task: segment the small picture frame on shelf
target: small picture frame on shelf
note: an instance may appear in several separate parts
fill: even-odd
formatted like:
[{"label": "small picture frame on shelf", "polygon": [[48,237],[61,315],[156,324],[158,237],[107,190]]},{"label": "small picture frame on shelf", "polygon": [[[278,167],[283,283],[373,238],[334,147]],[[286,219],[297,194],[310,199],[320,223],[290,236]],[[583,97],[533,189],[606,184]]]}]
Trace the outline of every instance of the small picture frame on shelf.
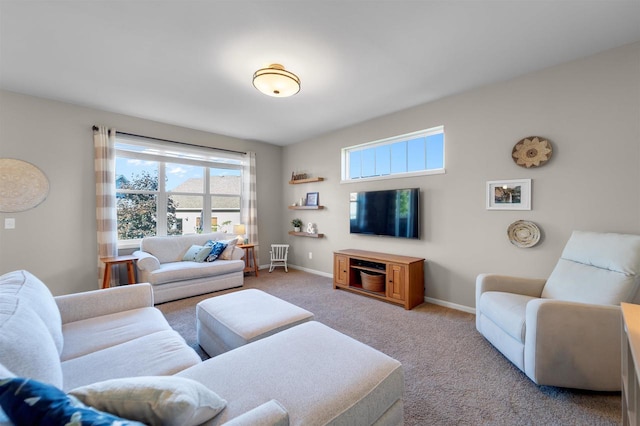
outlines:
[{"label": "small picture frame on shelf", "polygon": [[486,208],[489,210],[531,210],[531,179],[521,179],[517,180],[487,181],[486,190]]},{"label": "small picture frame on shelf", "polygon": [[306,206],[318,206],[319,204],[319,193],[317,192],[311,192],[306,194]]}]

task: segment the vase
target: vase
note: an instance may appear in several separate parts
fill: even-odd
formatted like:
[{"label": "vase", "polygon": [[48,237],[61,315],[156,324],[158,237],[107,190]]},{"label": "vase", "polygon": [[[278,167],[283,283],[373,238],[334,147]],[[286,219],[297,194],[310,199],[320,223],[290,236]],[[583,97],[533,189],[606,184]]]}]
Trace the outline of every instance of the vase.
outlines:
[{"label": "vase", "polygon": [[299,227],[294,227],[294,232],[300,232],[301,228]]}]

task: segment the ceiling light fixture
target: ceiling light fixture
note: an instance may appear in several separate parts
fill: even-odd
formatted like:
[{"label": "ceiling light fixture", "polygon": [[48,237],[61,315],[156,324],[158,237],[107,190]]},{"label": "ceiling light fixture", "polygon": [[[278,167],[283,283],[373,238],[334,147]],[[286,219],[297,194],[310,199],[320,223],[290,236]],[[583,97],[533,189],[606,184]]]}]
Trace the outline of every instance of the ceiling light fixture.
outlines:
[{"label": "ceiling light fixture", "polygon": [[294,95],[300,91],[300,80],[296,75],[291,72],[286,70],[281,64],[271,64],[269,67],[260,69],[255,72],[253,76],[253,84],[256,89],[269,96],[276,97],[288,97]]}]

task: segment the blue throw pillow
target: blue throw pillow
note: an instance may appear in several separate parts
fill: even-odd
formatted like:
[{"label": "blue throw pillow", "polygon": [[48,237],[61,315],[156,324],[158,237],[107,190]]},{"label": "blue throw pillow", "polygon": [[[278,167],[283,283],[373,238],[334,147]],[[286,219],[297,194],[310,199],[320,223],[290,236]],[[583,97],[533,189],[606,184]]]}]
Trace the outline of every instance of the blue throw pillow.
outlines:
[{"label": "blue throw pillow", "polygon": [[227,244],[219,241],[215,242],[211,250],[209,255],[206,260],[208,262],[212,262],[216,260],[224,250],[227,246]]},{"label": "blue throw pillow", "polygon": [[66,394],[54,386],[26,378],[0,379],[0,405],[8,418],[16,425],[33,425],[52,426],[65,425],[126,426],[141,426],[144,424],[134,421],[127,420],[116,416],[96,410],[83,404],[74,397]]}]

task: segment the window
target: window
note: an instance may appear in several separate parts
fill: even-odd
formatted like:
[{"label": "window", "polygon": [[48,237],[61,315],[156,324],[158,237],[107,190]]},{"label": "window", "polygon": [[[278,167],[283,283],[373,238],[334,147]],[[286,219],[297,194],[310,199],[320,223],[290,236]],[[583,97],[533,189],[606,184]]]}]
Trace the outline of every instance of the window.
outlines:
[{"label": "window", "polygon": [[443,126],[433,128],[342,149],[342,181],[344,182],[407,176],[444,173],[444,130]]},{"label": "window", "polygon": [[240,222],[240,214],[242,179],[242,160],[240,155],[194,147],[163,143],[142,138],[118,136],[116,140],[116,181],[117,227],[119,247],[136,246],[142,237],[156,235],[177,235],[216,231],[232,232],[232,225]]}]

